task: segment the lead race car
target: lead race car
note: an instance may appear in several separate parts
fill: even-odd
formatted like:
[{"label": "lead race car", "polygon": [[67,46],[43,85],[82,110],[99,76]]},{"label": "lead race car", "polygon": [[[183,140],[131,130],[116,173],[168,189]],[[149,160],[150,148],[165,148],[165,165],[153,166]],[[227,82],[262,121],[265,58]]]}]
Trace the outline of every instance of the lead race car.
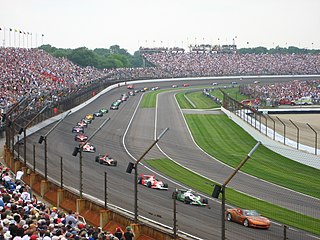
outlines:
[{"label": "lead race car", "polygon": [[251,227],[258,228],[267,229],[271,226],[271,221],[267,218],[263,217],[254,210],[249,210],[237,208],[232,208],[234,209],[227,209],[226,212],[226,217],[228,221],[233,221],[241,224],[247,227]]},{"label": "lead race car", "polygon": [[138,179],[138,183],[148,187],[150,188],[162,190],[168,190],[168,184],[164,183],[161,181],[157,179],[156,179],[154,175],[149,175],[141,174]]},{"label": "lead race car", "polygon": [[207,198],[203,198],[200,196],[199,195],[197,196],[193,194],[192,190],[179,189],[177,190],[175,195],[177,200],[181,201],[187,204],[195,205],[200,206],[204,206],[208,205],[208,200]]},{"label": "lead race car", "polygon": [[108,156],[110,155],[106,154],[104,155],[99,155],[95,157],[95,161],[103,165],[112,166],[117,166],[117,161],[110,157]]}]

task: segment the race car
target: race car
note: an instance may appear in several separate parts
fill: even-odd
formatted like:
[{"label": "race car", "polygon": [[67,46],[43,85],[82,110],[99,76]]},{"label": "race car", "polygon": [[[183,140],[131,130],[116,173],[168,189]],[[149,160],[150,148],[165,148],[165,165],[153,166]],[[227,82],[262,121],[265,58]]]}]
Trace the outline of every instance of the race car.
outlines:
[{"label": "race car", "polygon": [[148,187],[150,188],[164,190],[168,190],[168,184],[164,183],[161,181],[157,179],[156,179],[154,175],[147,175],[141,174],[138,179],[138,183]]},{"label": "race car", "polygon": [[106,155],[100,155],[95,157],[95,161],[101,164],[109,166],[117,166],[117,161],[112,158],[107,155],[109,154],[104,154]]},{"label": "race car", "polygon": [[181,86],[186,87],[188,87],[191,86],[187,83],[185,83]]},{"label": "race car", "polygon": [[77,126],[72,128],[72,133],[84,133],[84,128],[82,127]]},{"label": "race car", "polygon": [[102,117],[103,115],[103,113],[99,111],[100,112],[96,112],[92,115],[94,115],[94,117]]},{"label": "race car", "polygon": [[132,84],[131,84],[127,86],[127,89],[134,89],[134,85]]},{"label": "race car", "polygon": [[88,152],[93,153],[97,150],[96,149],[92,144],[88,143],[86,143],[83,147],[83,152]]},{"label": "race car", "polygon": [[91,124],[92,120],[91,120],[84,118],[80,121],[85,123],[88,124],[86,125]]},{"label": "race car", "polygon": [[82,121],[81,121],[77,123],[77,126],[80,127],[87,127],[88,125],[86,122]]},{"label": "race car", "polygon": [[82,142],[86,142],[84,141],[88,140],[88,136],[87,136],[83,134],[77,134],[79,135],[75,135],[75,139],[74,137],[75,141]]},{"label": "race car", "polygon": [[174,84],[173,86],[172,84],[172,88],[177,88],[178,86]]},{"label": "race car", "polygon": [[108,113],[108,109],[104,108],[100,109],[99,112],[102,112],[100,113],[104,114]]},{"label": "race car", "polygon": [[111,105],[110,108],[112,110],[118,110],[119,109],[118,105]]},{"label": "race car", "polygon": [[85,119],[91,120],[95,120],[93,119],[95,118],[93,114],[87,114],[85,117]]},{"label": "race car", "polygon": [[250,227],[267,229],[269,228],[271,224],[270,220],[264,217],[263,217],[254,210],[247,210],[238,208],[235,208],[231,209],[227,209],[226,212],[226,217],[228,221],[231,221],[239,223],[247,227]]},{"label": "race car", "polygon": [[203,198],[200,196],[195,196],[192,191],[193,190],[178,189],[176,193],[176,199],[185,203],[188,204],[200,206],[204,206],[208,205],[208,200],[207,198]]}]

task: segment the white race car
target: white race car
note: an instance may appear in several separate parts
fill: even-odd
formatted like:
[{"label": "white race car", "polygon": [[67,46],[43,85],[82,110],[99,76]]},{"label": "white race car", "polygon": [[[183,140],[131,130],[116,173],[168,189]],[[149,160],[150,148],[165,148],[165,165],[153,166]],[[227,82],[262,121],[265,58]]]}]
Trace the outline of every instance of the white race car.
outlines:
[{"label": "white race car", "polygon": [[138,183],[148,187],[150,188],[164,190],[168,190],[168,184],[164,183],[161,181],[157,179],[156,179],[154,175],[147,175],[141,174],[138,179]]},{"label": "white race car", "polygon": [[89,152],[93,153],[97,150],[96,149],[92,144],[88,143],[86,143],[83,147],[83,152]]}]

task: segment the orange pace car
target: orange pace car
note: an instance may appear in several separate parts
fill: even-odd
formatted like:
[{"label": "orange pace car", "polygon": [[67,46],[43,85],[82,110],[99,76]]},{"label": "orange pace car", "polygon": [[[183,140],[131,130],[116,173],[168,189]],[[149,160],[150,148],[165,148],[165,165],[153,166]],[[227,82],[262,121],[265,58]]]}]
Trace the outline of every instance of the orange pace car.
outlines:
[{"label": "orange pace car", "polygon": [[270,220],[264,217],[263,217],[254,210],[248,210],[237,208],[233,208],[235,209],[227,209],[226,212],[226,217],[228,221],[231,221],[239,223],[247,227],[251,227],[258,228],[267,229],[269,228],[271,224]]}]

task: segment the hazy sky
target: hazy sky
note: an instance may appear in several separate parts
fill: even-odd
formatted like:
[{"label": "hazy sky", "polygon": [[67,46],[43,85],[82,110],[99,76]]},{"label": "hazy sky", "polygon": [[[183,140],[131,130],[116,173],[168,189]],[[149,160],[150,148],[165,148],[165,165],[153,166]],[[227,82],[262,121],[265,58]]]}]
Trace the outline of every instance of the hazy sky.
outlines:
[{"label": "hazy sky", "polygon": [[293,45],[299,47],[320,49],[320,0],[181,0],[0,0],[0,34],[1,46],[14,45],[14,39],[17,46],[31,46],[31,36],[10,32],[10,28],[32,33],[32,43],[35,48],[37,38],[37,45],[48,44],[57,47],[68,48],[87,47],[91,49],[98,48],[107,48],[116,44],[132,53],[141,46],[147,47],[162,46],[177,46],[187,48],[187,45],[204,43],[215,44],[232,44],[234,40],[238,47],[249,47],[264,46],[270,48],[274,46],[284,47]]}]

